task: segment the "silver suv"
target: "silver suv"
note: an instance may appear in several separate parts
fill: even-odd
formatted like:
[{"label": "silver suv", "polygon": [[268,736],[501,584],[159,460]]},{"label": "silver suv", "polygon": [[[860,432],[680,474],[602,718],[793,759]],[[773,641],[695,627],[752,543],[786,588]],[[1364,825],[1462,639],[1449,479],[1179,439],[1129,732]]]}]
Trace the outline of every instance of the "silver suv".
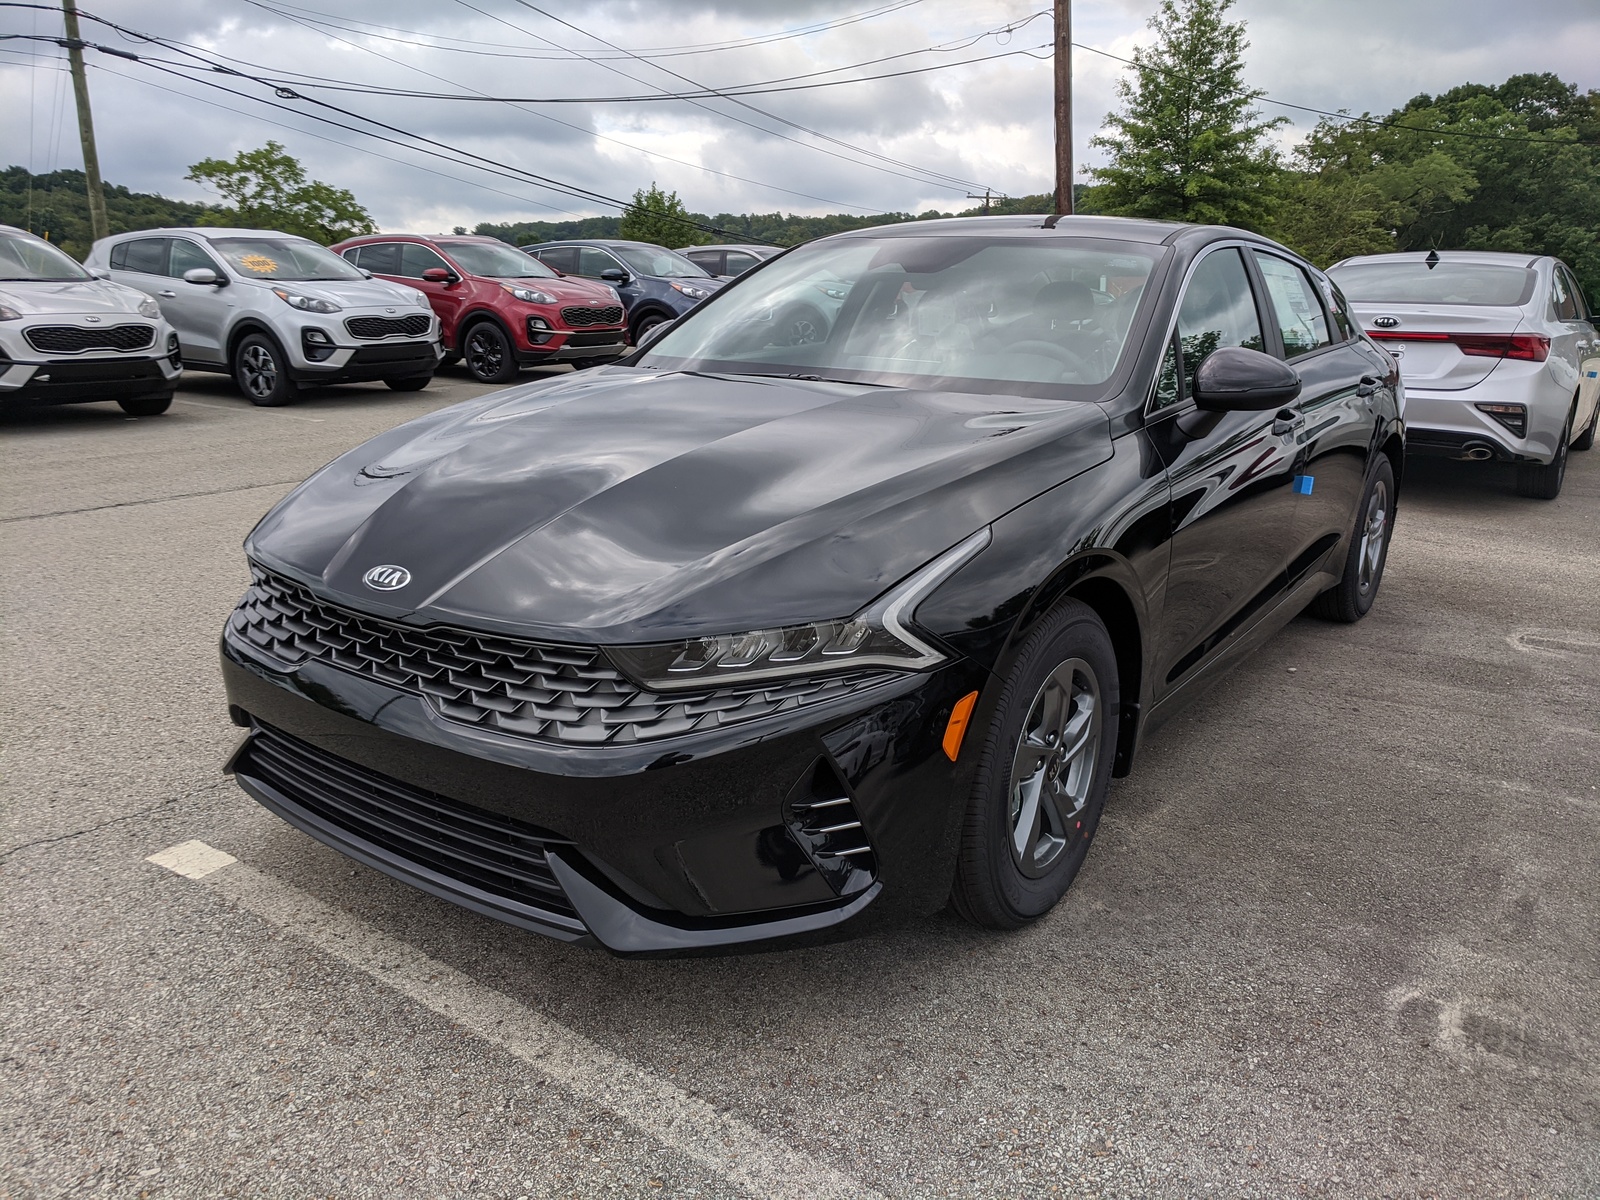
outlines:
[{"label": "silver suv", "polygon": [[134,290],[96,278],[59,249],[22,229],[0,224],[0,411],[28,406],[115,400],[131,416],[157,415],[168,408],[180,372],[177,340],[156,302]]},{"label": "silver suv", "polygon": [[374,278],[308,239],[269,230],[191,228],[121,234],[95,242],[85,264],[156,299],[178,334],[184,367],[231,373],[244,395],[255,405],[276,406],[292,402],[299,389],[328,383],[381,380],[397,391],[425,388],[441,356],[438,323],[426,298],[416,289]]}]

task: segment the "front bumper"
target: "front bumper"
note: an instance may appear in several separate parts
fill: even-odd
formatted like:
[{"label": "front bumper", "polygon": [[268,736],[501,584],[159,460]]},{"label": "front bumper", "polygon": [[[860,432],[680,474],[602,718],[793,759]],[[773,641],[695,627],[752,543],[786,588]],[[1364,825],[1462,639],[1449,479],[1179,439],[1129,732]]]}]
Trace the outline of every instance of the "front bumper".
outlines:
[{"label": "front bumper", "polygon": [[[1486,379],[1470,388],[1448,391],[1406,387],[1407,453],[1467,460],[1548,463],[1554,458],[1571,403],[1571,394],[1551,379],[1543,364],[1501,361]],[[1477,406],[1481,405],[1519,405],[1525,412],[1525,428],[1520,434]]]},{"label": "front bumper", "polygon": [[[315,838],[419,888],[523,928],[623,954],[681,953],[852,933],[895,916],[935,911],[948,897],[973,753],[951,764],[939,746],[954,701],[989,679],[983,668],[963,661],[786,716],[646,744],[584,747],[543,743],[448,720],[422,698],[314,660],[287,672],[260,660],[225,635],[221,661],[232,716],[252,732],[230,765],[240,785],[260,802]],[[869,870],[841,870],[820,851],[804,808],[833,790],[844,793],[870,840]],[[481,840],[463,851],[458,833],[437,831],[439,821],[456,830],[465,821]],[[355,790],[356,800],[341,800],[329,790]]]},{"label": "front bumper", "polygon": [[107,355],[62,361],[54,360],[0,362],[0,409],[131,399],[171,395],[183,368],[168,357]]},{"label": "front bumper", "polygon": [[515,354],[520,365],[525,366],[583,359],[620,357],[626,350],[626,330],[622,328],[570,330],[549,325],[542,317],[529,316],[519,331]]},{"label": "front bumper", "polygon": [[288,375],[298,383],[313,384],[372,381],[432,374],[443,355],[438,318],[429,310],[426,325],[420,332],[379,337],[355,337],[350,324],[362,321],[380,321],[395,324],[423,314],[347,308],[336,314],[294,313],[292,320],[277,333],[288,357]]}]

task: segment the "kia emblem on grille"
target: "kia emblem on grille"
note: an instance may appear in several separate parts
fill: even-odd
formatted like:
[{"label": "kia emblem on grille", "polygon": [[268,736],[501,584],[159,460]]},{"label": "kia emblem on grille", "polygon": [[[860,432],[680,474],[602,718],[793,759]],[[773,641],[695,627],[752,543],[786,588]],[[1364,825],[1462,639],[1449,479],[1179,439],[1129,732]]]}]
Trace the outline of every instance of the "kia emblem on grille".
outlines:
[{"label": "kia emblem on grille", "polygon": [[1374,325],[1380,328],[1387,329],[1392,329],[1397,327],[1400,323],[1399,319],[1393,316],[1377,316],[1374,321]]},{"label": "kia emblem on grille", "polygon": [[411,581],[411,573],[406,569],[396,565],[389,564],[376,566],[368,570],[363,577],[363,582],[374,590],[391,591],[403,588]]},{"label": "kia emblem on grille", "polygon": [[91,315],[84,318],[87,323],[100,323],[101,317]]},{"label": "kia emblem on grille", "polygon": [[393,313],[397,310],[392,307],[386,307],[384,311],[387,313]]}]

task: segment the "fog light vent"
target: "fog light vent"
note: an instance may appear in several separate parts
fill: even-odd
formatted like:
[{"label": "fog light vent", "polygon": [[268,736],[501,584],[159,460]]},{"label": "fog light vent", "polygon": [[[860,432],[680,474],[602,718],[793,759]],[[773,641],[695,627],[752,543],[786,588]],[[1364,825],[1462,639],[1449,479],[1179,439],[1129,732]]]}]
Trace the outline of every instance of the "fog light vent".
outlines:
[{"label": "fog light vent", "polygon": [[785,819],[793,834],[821,874],[839,896],[852,895],[870,886],[877,874],[876,857],[868,833],[845,784],[828,760],[820,757],[804,778],[791,792],[785,804]]},{"label": "fog light vent", "polygon": [[1526,436],[1527,424],[1527,413],[1526,406],[1518,404],[1479,403],[1474,406],[1520,438]]}]

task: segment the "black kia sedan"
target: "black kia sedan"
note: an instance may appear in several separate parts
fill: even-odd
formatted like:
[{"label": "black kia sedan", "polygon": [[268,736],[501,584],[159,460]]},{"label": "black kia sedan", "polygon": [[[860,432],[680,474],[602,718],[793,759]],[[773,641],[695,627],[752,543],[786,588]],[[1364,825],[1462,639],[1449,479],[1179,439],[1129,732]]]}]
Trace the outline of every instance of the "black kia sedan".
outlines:
[{"label": "black kia sedan", "polygon": [[[925,222],[849,233],[809,244],[746,274],[613,366],[500,391],[405,424],[336,459],[274,507],[245,542],[254,581],[225,628],[221,654],[232,718],[249,732],[227,767],[250,796],[315,838],[419,888],[530,930],[623,953],[667,953],[830,936],[946,905],[990,928],[1020,927],[1057,903],[1084,862],[1114,776],[1128,773],[1142,738],[1246,652],[1306,607],[1335,621],[1357,621],[1375,601],[1395,512],[1404,440],[1395,362],[1357,329],[1328,278],[1273,242],[1236,230],[1095,218],[1004,217]],[[838,303],[826,338],[797,344],[774,333],[772,315],[822,289]]]}]

